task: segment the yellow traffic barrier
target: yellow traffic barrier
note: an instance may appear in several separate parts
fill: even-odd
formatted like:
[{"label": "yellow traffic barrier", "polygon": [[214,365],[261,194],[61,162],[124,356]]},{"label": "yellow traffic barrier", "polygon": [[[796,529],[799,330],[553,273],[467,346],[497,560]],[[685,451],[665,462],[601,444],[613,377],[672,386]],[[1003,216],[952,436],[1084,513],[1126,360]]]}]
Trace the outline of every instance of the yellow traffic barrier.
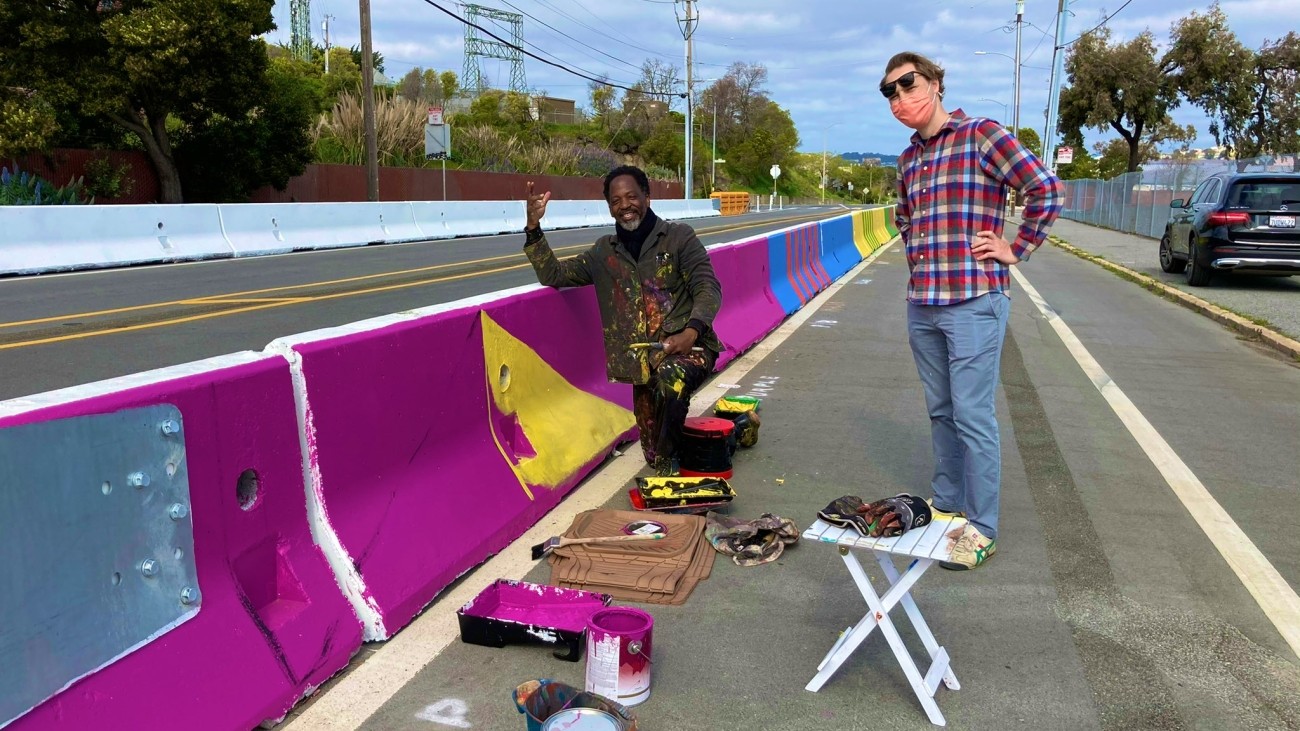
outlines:
[{"label": "yellow traffic barrier", "polygon": [[712,193],[711,198],[719,199],[720,204],[719,211],[722,216],[729,216],[738,215],[749,212],[751,199],[749,192],[734,192],[719,191]]}]

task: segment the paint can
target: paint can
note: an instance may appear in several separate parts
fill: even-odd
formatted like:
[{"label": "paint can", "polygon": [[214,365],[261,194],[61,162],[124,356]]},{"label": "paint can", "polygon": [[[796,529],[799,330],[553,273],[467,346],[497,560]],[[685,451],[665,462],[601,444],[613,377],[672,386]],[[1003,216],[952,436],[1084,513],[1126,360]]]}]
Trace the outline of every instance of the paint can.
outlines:
[{"label": "paint can", "polygon": [[681,476],[712,476],[727,479],[733,477],[732,456],[736,449],[735,424],[727,419],[712,417],[689,417],[685,421],[677,449]]},{"label": "paint can", "polygon": [[542,727],[542,731],[622,731],[623,725],[621,721],[613,715],[599,709],[587,708],[570,708],[559,711],[548,718]]},{"label": "paint can", "polygon": [[593,612],[587,623],[587,660],[585,682],[585,690],[629,706],[639,704],[650,697],[653,617],[645,611],[628,607],[610,607]]}]

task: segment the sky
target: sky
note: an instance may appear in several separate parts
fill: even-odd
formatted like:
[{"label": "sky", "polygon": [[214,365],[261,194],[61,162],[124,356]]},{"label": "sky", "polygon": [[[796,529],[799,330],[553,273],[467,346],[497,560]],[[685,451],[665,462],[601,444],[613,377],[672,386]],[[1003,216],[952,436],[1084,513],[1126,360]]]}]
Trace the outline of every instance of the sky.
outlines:
[{"label": "sky", "polygon": [[[765,65],[769,73],[767,92],[792,114],[804,152],[872,152],[895,154],[906,146],[911,132],[894,120],[876,88],[888,58],[905,49],[928,55],[946,68],[946,107],[1011,124],[1014,103],[1015,0],[905,0],[899,4],[859,0],[697,0],[699,21],[693,37],[697,94],[736,60]],[[667,0],[478,0],[479,5],[523,14],[524,48],[565,66],[629,85],[638,80],[640,63],[652,57],[684,69],[685,49],[677,18],[684,14],[684,3]],[[463,8],[445,0],[371,0],[374,49],[384,55],[387,75],[397,80],[413,67],[463,72],[465,26],[429,3],[434,2],[464,18]],[[1206,12],[1210,0],[1072,0],[1067,15],[1067,42],[1104,21],[1121,40],[1149,29],[1163,46],[1172,23],[1192,11]],[[1026,0],[1022,33],[1021,125],[1043,131],[1048,96],[1058,1]],[[1254,50],[1300,26],[1300,0],[1222,0],[1221,5],[1237,38]],[[323,46],[322,21],[329,14],[331,46],[360,44],[357,0],[311,0],[313,40]],[[530,89],[588,105],[588,81],[526,57],[525,70]],[[1196,127],[1198,148],[1214,145],[1205,117],[1186,104],[1173,113],[1176,122]],[[509,86],[510,62],[483,59],[481,68],[495,87]],[[289,41],[289,0],[277,0],[274,12],[277,29],[268,40]],[[1119,136],[1091,130],[1085,134],[1089,144]],[[509,37],[499,26],[483,26],[503,37]]]}]

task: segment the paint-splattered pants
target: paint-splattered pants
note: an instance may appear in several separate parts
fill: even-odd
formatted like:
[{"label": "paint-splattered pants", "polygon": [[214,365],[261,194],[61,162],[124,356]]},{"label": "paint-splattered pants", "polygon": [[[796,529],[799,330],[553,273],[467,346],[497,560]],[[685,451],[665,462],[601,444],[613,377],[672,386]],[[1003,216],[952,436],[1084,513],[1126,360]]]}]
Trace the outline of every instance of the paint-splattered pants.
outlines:
[{"label": "paint-splattered pants", "polygon": [[658,466],[657,461],[667,462],[673,457],[688,413],[691,396],[712,372],[716,354],[706,351],[668,356],[654,370],[648,384],[633,386],[634,412],[640,432],[640,441],[647,464]]}]

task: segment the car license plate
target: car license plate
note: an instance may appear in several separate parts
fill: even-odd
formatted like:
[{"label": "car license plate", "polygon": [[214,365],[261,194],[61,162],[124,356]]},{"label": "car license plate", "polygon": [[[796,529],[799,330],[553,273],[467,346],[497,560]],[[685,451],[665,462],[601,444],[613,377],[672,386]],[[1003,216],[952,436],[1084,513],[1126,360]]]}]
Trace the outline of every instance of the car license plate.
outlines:
[{"label": "car license plate", "polygon": [[1296,216],[1269,216],[1269,226],[1273,228],[1296,228]]}]

